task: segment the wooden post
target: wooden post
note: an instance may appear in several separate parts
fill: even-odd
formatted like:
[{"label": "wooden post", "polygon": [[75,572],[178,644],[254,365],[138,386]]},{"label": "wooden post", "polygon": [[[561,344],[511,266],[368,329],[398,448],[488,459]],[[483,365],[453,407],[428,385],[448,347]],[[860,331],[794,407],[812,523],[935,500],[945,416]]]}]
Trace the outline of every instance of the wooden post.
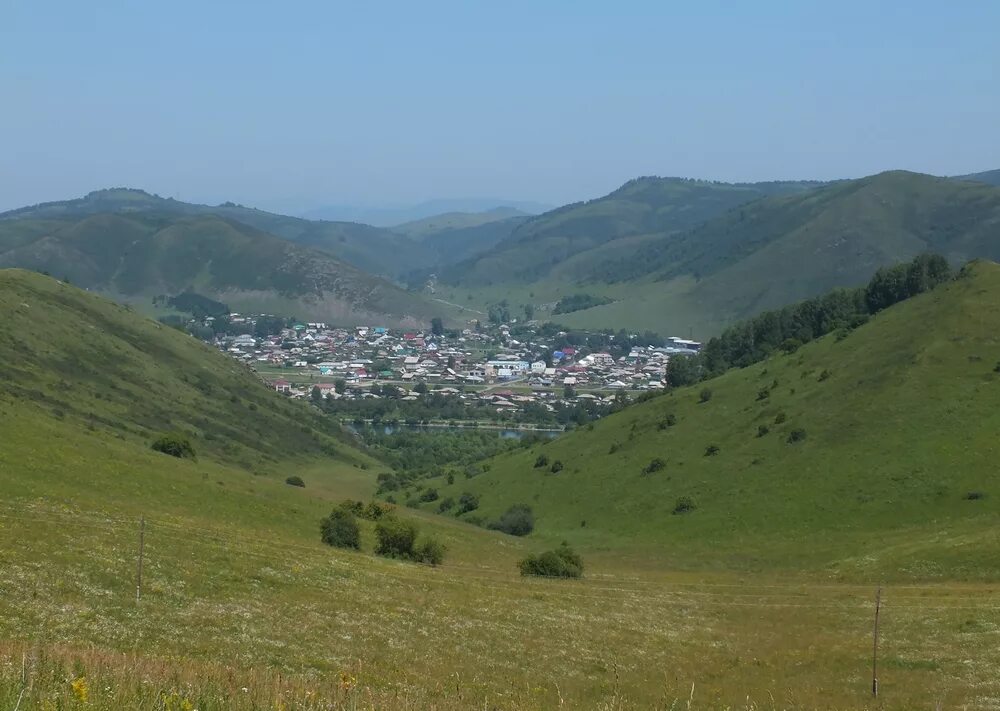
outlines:
[{"label": "wooden post", "polygon": [[877,660],[879,636],[879,621],[881,597],[882,590],[880,586],[877,592],[876,599],[874,623],[873,636],[873,656],[872,679],[872,694],[875,699],[878,695]]},{"label": "wooden post", "polygon": [[144,549],[144,530],[145,526],[144,517],[142,517],[140,521],[140,526],[139,547],[137,567],[136,592],[136,602],[138,605],[141,595]]}]

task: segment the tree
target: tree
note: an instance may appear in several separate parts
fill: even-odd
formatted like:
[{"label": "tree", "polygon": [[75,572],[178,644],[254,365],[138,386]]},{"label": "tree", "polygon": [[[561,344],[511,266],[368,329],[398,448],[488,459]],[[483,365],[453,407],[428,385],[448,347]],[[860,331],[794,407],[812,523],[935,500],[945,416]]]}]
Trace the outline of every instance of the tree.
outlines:
[{"label": "tree", "polygon": [[459,497],[457,514],[458,515],[478,509],[479,505],[479,497],[476,495],[469,492],[465,492]]},{"label": "tree", "polygon": [[534,317],[534,305],[530,304],[525,304],[523,308],[525,316],[526,321],[531,321]]},{"label": "tree", "polygon": [[350,511],[342,507],[332,510],[330,515],[323,519],[320,526],[322,541],[328,545],[343,548],[360,549],[360,530],[355,517]]},{"label": "tree", "polygon": [[712,390],[708,388],[701,389],[699,396],[699,403],[706,403],[711,400],[713,394]]},{"label": "tree", "polygon": [[563,397],[566,399],[570,399],[575,397],[576,393],[574,389],[571,385],[568,384],[564,386]]},{"label": "tree", "polygon": [[497,521],[491,523],[489,527],[494,530],[498,530],[505,533],[516,536],[524,536],[530,534],[534,527],[534,519],[531,507],[525,504],[514,504],[506,510]]},{"label": "tree", "polygon": [[444,333],[443,320],[439,317],[434,317],[431,321],[431,330],[433,335],[438,336],[442,336]]},{"label": "tree", "polygon": [[346,393],[347,385],[346,380],[342,379],[337,379],[334,383],[334,389],[336,393],[341,394]]},{"label": "tree", "polygon": [[697,358],[693,356],[675,355],[670,356],[666,370],[666,380],[671,387],[681,387],[697,383],[700,377]]},{"label": "tree", "polygon": [[414,555],[414,546],[418,532],[416,526],[411,523],[402,521],[397,518],[391,517],[378,523],[375,528],[376,540],[375,554],[392,558],[412,559]]},{"label": "tree", "polygon": [[426,394],[429,389],[425,382],[420,382],[415,385],[413,391],[419,394]]}]

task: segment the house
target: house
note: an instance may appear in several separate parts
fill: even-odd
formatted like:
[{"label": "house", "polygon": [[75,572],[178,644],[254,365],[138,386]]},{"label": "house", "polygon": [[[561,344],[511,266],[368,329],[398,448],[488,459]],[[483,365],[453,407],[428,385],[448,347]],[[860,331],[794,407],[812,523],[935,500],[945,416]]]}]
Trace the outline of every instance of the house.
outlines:
[{"label": "house", "polygon": [[291,385],[289,381],[282,379],[277,379],[271,383],[271,384],[275,391],[287,394],[291,392]]}]

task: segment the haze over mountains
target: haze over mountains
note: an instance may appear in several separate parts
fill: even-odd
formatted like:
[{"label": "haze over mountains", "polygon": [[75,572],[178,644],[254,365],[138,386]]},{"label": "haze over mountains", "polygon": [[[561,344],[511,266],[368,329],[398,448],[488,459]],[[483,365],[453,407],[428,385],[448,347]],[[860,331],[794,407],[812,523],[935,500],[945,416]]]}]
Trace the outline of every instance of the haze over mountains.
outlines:
[{"label": "haze over mountains", "polygon": [[389,207],[338,206],[334,205],[307,210],[300,215],[306,219],[360,222],[382,227],[393,227],[447,213],[479,213],[502,209],[508,209],[527,214],[538,214],[553,209],[552,205],[533,201],[513,200],[490,198],[456,198],[430,200],[411,206]]},{"label": "haze over mountains", "polygon": [[[1000,170],[947,179],[896,170],[861,179],[832,182],[789,181],[737,184],[658,177],[635,178],[607,196],[534,215],[508,206],[479,212],[446,212],[385,228],[353,222],[314,220],[279,215],[230,203],[213,206],[185,203],[133,189],[100,190],[78,199],[36,205],[0,214],[0,264],[46,271],[86,287],[127,299],[192,290],[244,308],[286,311],[335,322],[422,323],[437,315],[457,324],[502,298],[515,305],[540,305],[539,318],[551,318],[544,307],[572,294],[593,294],[598,305],[558,316],[557,321],[572,326],[694,332],[707,337],[733,321],[841,286],[862,284],[878,268],[929,250],[942,253],[955,263],[978,257],[1000,258],[997,224],[1000,219]],[[435,273],[439,283],[432,294],[423,285]],[[438,299],[471,308],[465,314]]]}]

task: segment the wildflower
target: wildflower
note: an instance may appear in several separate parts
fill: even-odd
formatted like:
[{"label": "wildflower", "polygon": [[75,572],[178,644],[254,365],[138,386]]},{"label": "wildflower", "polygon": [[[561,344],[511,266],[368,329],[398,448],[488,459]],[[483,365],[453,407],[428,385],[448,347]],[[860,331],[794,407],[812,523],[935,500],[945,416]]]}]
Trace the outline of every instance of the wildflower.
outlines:
[{"label": "wildflower", "polygon": [[89,696],[89,689],[86,681],[84,677],[78,677],[71,682],[71,686],[74,697],[79,701],[83,703],[87,703]]},{"label": "wildflower", "polygon": [[340,687],[343,691],[348,692],[356,686],[357,682],[357,678],[346,672],[341,672],[340,677]]}]

